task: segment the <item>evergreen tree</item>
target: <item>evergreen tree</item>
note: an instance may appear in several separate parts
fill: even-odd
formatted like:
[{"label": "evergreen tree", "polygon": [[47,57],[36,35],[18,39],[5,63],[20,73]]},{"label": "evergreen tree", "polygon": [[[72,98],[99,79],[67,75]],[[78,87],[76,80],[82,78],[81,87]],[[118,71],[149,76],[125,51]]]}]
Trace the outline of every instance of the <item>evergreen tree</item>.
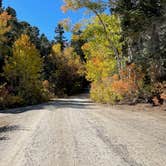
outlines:
[{"label": "evergreen tree", "polygon": [[55,35],[56,33],[55,40],[55,41],[58,45],[58,42],[61,46],[61,51],[63,51],[65,47],[66,40],[64,36],[64,32],[65,34],[63,26],[60,24],[59,23],[55,30]]},{"label": "evergreen tree", "polygon": [[116,7],[114,11],[120,15],[122,28],[123,38],[126,44],[124,48],[123,55],[127,56],[129,61],[133,62],[144,68],[149,76],[152,82],[154,82],[163,77],[165,65],[164,55],[163,51],[166,50],[166,46],[164,40],[163,40],[166,33],[165,28],[165,17],[164,13],[165,13],[163,9],[165,8],[164,4],[164,0],[163,1],[157,0],[139,0],[135,1],[131,0],[119,0]]},{"label": "evergreen tree", "polygon": [[0,0],[0,7],[1,9],[3,5],[3,1],[2,3],[3,0]]},{"label": "evergreen tree", "polygon": [[42,57],[46,57],[50,54],[51,50],[51,43],[47,38],[45,35],[46,34],[41,34],[40,39],[39,37],[40,45],[40,49],[39,47],[40,53],[42,56]]},{"label": "evergreen tree", "polygon": [[11,7],[7,7],[6,10],[7,13],[13,17],[16,18],[16,13],[15,9],[14,9]]},{"label": "evergreen tree", "polygon": [[7,39],[6,35],[11,29],[9,25],[8,24],[11,18],[10,14],[9,16],[7,12],[2,12],[0,15],[0,84],[4,82],[4,78],[2,77],[3,67],[5,59],[9,54],[9,49],[10,49],[8,45],[7,44],[8,39]]},{"label": "evergreen tree", "polygon": [[[85,62],[86,61],[84,53],[82,49],[82,46],[86,43],[85,39],[81,39],[82,30],[81,32],[80,30],[78,31],[73,33],[73,39],[71,41],[71,45],[74,49],[75,52],[80,56],[81,60]],[[77,38],[78,36],[78,39],[74,39],[75,36]]]}]

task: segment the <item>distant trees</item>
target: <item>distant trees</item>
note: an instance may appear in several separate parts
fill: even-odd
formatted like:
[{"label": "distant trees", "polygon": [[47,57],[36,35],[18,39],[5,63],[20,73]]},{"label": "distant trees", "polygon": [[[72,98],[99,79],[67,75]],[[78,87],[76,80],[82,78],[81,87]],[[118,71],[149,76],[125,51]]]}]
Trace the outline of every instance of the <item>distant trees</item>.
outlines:
[{"label": "distant trees", "polygon": [[61,51],[63,51],[65,47],[66,40],[64,36],[64,29],[62,25],[60,24],[59,23],[55,30],[55,35],[56,33],[55,38],[55,42],[60,44],[61,48]]},{"label": "distant trees", "polygon": [[83,62],[87,61],[86,60],[85,55],[82,49],[82,47],[86,42],[87,39],[83,38],[82,35],[83,32],[80,30],[76,31],[74,31],[72,35],[71,44],[71,45],[74,49],[74,50],[80,57]]},{"label": "distant trees", "polygon": [[12,8],[12,7],[8,7],[7,6],[6,11],[11,17],[16,18],[17,17],[15,9]]},{"label": "distant trees", "polygon": [[0,0],[0,8],[2,8],[2,0]]},{"label": "distant trees", "polygon": [[4,79],[2,75],[4,62],[5,60],[5,58],[7,58],[9,51],[10,48],[7,45],[6,47],[7,39],[6,35],[11,29],[11,28],[8,23],[9,23],[9,21],[11,18],[10,14],[9,16],[8,13],[4,11],[4,13],[3,11],[0,15],[0,83],[5,81],[4,80]]},{"label": "distant trees", "polygon": [[[63,27],[59,23],[55,31],[55,39],[53,42],[48,40],[44,34],[40,34],[39,28],[32,26],[27,22],[18,20],[16,11],[11,7],[7,7],[6,9],[2,7],[2,1],[0,1],[0,9],[1,7],[0,16],[0,109],[38,103],[49,100],[50,97],[57,96],[71,95],[71,94],[79,92],[82,88],[82,82],[84,79],[84,66],[80,59],[80,56],[76,52],[70,45],[65,38],[64,34],[65,32]],[[78,47],[73,44],[72,45],[76,47],[78,52]]]},{"label": "distant trees", "polygon": [[61,46],[58,42],[58,44],[54,44],[52,47],[52,51],[49,57],[48,58],[48,64],[50,64],[46,67],[49,67],[49,77],[48,79],[53,89],[54,93],[55,94],[59,96],[64,96],[65,94],[69,95],[80,92],[83,87],[84,75],[84,66],[80,59],[79,55],[77,55],[77,54],[72,47],[66,47],[62,52],[61,50]]},{"label": "distant trees", "polygon": [[43,56],[41,57],[45,57],[48,56],[51,52],[51,43],[47,38],[45,35],[46,34],[41,34],[41,36],[39,38],[39,42],[40,44],[38,48],[39,48],[40,54]]}]

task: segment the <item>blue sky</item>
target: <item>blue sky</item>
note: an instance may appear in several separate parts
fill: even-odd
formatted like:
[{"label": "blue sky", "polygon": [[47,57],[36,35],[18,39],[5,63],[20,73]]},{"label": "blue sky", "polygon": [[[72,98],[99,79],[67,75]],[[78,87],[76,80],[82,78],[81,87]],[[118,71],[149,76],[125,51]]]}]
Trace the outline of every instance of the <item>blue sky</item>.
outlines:
[{"label": "blue sky", "polygon": [[[65,15],[60,9],[63,4],[63,0],[47,0],[49,1],[41,0],[3,0],[3,6],[8,7],[6,6],[10,6],[12,7],[17,11],[17,15],[18,19],[24,21],[22,20],[29,22],[31,25],[36,26],[40,29],[40,33],[45,33],[46,35],[50,40],[53,39],[54,34],[54,30],[59,21],[69,17],[72,18],[73,23],[75,23],[83,18],[83,13],[82,11],[76,12],[67,12]],[[69,35],[67,32],[66,37],[69,38],[70,34]]]}]

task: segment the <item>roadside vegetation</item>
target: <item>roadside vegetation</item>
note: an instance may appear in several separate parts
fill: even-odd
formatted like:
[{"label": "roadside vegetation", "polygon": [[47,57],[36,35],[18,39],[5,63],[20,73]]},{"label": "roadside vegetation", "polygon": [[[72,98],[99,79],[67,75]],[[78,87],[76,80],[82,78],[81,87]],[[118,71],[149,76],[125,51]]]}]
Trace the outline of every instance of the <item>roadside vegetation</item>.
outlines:
[{"label": "roadside vegetation", "polygon": [[[28,22],[18,20],[16,12],[12,7],[3,8],[1,0],[0,3],[0,109],[35,104],[47,101],[51,98],[79,93],[90,83],[90,95],[93,100],[97,102],[114,104],[119,103],[123,103],[134,104],[140,102],[149,102],[156,106],[163,104],[166,99],[166,4],[165,0],[154,0],[153,2],[149,0],[140,0],[136,1],[128,0],[107,1],[97,0],[93,1],[89,0],[65,0],[62,11],[85,9],[92,15],[74,26],[69,25],[70,21],[67,19],[58,24],[55,30],[55,40],[49,41],[45,35],[40,33],[38,28],[30,25]],[[67,41],[64,35],[65,29],[71,31],[72,37],[70,41]]]},{"label": "roadside vegetation", "polygon": [[87,26],[83,25],[83,29],[82,33],[77,39],[80,37],[87,42],[81,47],[85,55],[86,63],[86,77],[91,83],[91,88],[90,93],[93,100],[98,102],[115,104],[118,103],[125,103],[134,104],[140,102],[149,102],[155,105],[161,105],[166,99],[166,46],[165,42],[166,36],[166,2],[163,0],[156,0],[152,1],[148,0],[141,0],[135,1],[129,0],[105,1],[97,0],[93,1],[89,0],[88,1],[82,0],[65,0],[65,5],[61,8],[65,12],[69,10],[78,10],[82,8],[86,9],[92,16],[87,22]]},{"label": "roadside vegetation", "polygon": [[1,6],[0,7],[0,109],[16,107],[36,104],[47,101],[54,97],[63,97],[67,95],[71,95],[76,93],[80,93],[83,89],[85,84],[87,84],[85,80],[85,71],[84,62],[79,54],[80,47],[74,44],[70,44],[70,41],[66,41],[64,34],[65,32],[63,27],[59,23],[55,29],[55,38],[53,41],[49,41],[45,35],[40,33],[39,28],[32,26],[27,22],[18,20],[17,17],[16,11],[11,7],[4,8],[2,5],[2,1],[0,1]]}]

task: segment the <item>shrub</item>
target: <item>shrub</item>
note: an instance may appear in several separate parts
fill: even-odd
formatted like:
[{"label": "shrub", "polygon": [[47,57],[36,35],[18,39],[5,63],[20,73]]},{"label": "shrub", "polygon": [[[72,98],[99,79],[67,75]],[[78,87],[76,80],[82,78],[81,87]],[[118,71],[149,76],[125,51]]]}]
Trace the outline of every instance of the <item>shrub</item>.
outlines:
[{"label": "shrub", "polygon": [[121,94],[117,93],[116,93],[112,90],[110,85],[111,85],[110,81],[108,79],[104,79],[106,80],[103,80],[99,82],[94,82],[91,84],[91,88],[90,95],[92,99],[93,100],[97,102],[103,103],[107,103],[114,104],[114,103],[119,101],[123,99],[123,96]]},{"label": "shrub", "polygon": [[111,77],[102,78],[102,80],[98,81],[92,83],[91,88],[91,93],[90,91],[91,97],[92,99],[97,102],[108,103],[115,104],[113,103],[119,102],[125,99],[131,101],[139,96],[139,92],[142,88],[144,75],[141,71],[141,70],[136,67],[135,64],[130,64],[132,65],[128,65],[125,70],[121,70],[120,76],[116,74],[115,74]]},{"label": "shrub", "polygon": [[162,82],[164,83],[155,83],[152,87],[151,94],[152,92],[152,97],[153,105],[158,106],[162,104],[163,104],[164,101],[166,101],[166,82]]},{"label": "shrub", "polygon": [[15,96],[9,93],[9,91],[6,87],[6,84],[2,85],[0,87],[0,109],[12,108],[22,106],[24,105],[24,101],[21,97],[17,96]]}]

